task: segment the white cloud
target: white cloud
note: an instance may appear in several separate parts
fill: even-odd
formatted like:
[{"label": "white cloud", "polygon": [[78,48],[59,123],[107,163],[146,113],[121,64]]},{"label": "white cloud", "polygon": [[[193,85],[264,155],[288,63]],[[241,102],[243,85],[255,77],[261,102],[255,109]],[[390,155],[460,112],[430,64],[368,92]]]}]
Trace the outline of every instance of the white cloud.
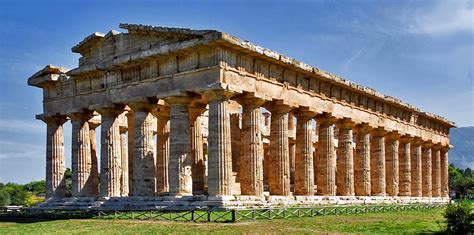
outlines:
[{"label": "white cloud", "polygon": [[5,159],[28,158],[36,158],[41,157],[44,155],[45,149],[44,145],[35,144],[23,143],[16,141],[10,141],[0,140],[0,160],[3,159],[7,160]]},{"label": "white cloud", "polygon": [[40,121],[38,120],[24,121],[26,120],[18,120],[10,119],[12,120],[4,119],[0,119],[0,129],[2,132],[6,132],[23,133],[38,134],[45,133],[46,129],[46,125]]},{"label": "white cloud", "polygon": [[416,10],[414,17],[414,25],[412,25],[412,32],[424,34],[428,34],[434,36],[443,36],[463,32],[474,33],[474,4],[468,0],[451,0],[447,1],[443,0],[441,1],[437,1],[434,5]]}]

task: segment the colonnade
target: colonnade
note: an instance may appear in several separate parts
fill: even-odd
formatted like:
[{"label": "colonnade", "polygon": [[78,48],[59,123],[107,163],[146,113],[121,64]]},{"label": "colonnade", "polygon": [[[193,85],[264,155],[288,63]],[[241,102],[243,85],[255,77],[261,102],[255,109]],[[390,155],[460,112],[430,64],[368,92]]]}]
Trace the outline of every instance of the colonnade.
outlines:
[{"label": "colonnade", "polygon": [[[178,196],[204,194],[211,196],[229,196],[235,194],[232,161],[231,119],[228,104],[231,99],[239,103],[242,111],[239,164],[238,171],[240,187],[239,195],[264,196],[264,184],[268,185],[268,195],[288,196],[293,195],[310,196],[314,195],[329,196],[385,196],[448,197],[448,147],[415,137],[362,123],[356,123],[349,118],[340,119],[328,113],[319,113],[309,108],[293,106],[281,100],[269,101],[250,94],[235,96],[229,92],[219,90],[202,93],[208,103],[200,103],[195,96],[185,93],[156,100],[137,101],[119,105],[103,106],[68,114],[64,116],[44,117],[44,121],[47,125],[46,177],[47,185],[47,197],[64,197],[66,193],[64,179],[64,141],[63,124],[70,118],[72,125],[72,197],[108,197],[173,195]],[[271,117],[268,156],[264,162],[264,148],[261,125],[262,107],[270,111]],[[296,127],[293,188],[291,184],[289,130],[288,124],[296,117]],[[200,123],[207,104],[209,109],[208,160],[206,165]],[[101,131],[100,174],[98,169],[95,138],[96,123],[90,122],[94,111],[101,115]],[[318,142],[313,146],[313,132],[314,120],[318,125]],[[268,172],[267,179],[264,183],[264,172]],[[208,169],[207,177],[204,169]]]}]

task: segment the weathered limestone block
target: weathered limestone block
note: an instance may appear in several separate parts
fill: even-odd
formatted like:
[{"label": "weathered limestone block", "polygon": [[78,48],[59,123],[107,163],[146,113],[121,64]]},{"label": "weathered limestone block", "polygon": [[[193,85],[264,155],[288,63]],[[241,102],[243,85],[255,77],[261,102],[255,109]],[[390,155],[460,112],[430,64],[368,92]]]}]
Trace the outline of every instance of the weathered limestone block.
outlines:
[{"label": "weathered limestone block", "polygon": [[66,117],[59,116],[57,117],[45,117],[41,119],[47,124],[46,161],[46,198],[57,198],[64,197],[66,192],[66,188],[64,176],[65,168],[64,141],[63,124],[67,121]]},{"label": "weathered limestone block", "polygon": [[317,146],[317,151],[318,153],[316,161],[316,174],[317,194],[325,196],[336,196],[336,153],[334,143],[334,124],[337,120],[335,118],[323,115],[324,116],[319,116],[315,119],[319,124],[319,140]]},{"label": "weathered limestone block", "polygon": [[421,139],[419,138],[414,138],[414,139],[411,143],[411,196],[416,197],[421,197],[422,195],[422,148],[421,144],[423,143]]},{"label": "weathered limestone block", "polygon": [[72,113],[68,115],[71,119],[72,127],[72,153],[71,157],[72,161],[72,197],[95,196],[97,195],[92,195],[93,187],[91,178],[92,166],[91,150],[90,143],[91,143],[90,136],[90,129],[88,120],[92,118],[92,112],[78,112],[76,113]]},{"label": "weathered limestone block", "polygon": [[356,127],[356,133],[357,139],[354,166],[355,176],[354,174],[355,188],[355,196],[370,196],[371,192],[371,187],[370,164],[370,144],[371,146],[370,137],[370,126],[364,124]]},{"label": "weathered limestone block", "polygon": [[422,196],[425,197],[431,197],[432,195],[432,152],[431,148],[433,144],[430,142],[424,142],[422,146]]},{"label": "weathered limestone block", "polygon": [[231,139],[230,116],[228,108],[228,101],[231,95],[225,91],[211,91],[206,94],[209,101],[209,133],[208,140],[209,144],[208,175],[208,194],[211,196],[227,196],[232,194],[232,160]]},{"label": "weathered limestone block", "polygon": [[245,167],[240,167],[240,175],[241,195],[249,195],[262,196],[263,192],[263,164],[264,152],[262,136],[260,124],[261,124],[262,115],[260,107],[265,101],[257,98],[244,98],[238,101],[242,106],[242,122],[241,155],[241,165]]},{"label": "weathered limestone block", "polygon": [[441,145],[434,145],[432,149],[432,196],[435,197],[440,197],[441,195]]},{"label": "weathered limestone block", "polygon": [[169,174],[168,169],[170,150],[170,112],[169,107],[163,106],[159,106],[157,111],[155,114],[157,121],[157,145],[156,168],[156,191],[158,194],[170,191],[169,190]]},{"label": "weathered limestone block", "polygon": [[399,155],[399,172],[400,180],[399,195],[402,196],[411,196],[411,166],[410,162],[411,156],[411,146],[410,142],[414,139],[413,138],[408,136],[404,136],[400,138]]},{"label": "weathered limestone block", "polygon": [[449,177],[449,170],[448,155],[449,147],[444,147],[441,151],[441,196],[444,197],[449,197],[449,185],[448,181]]},{"label": "weathered limestone block", "polygon": [[314,177],[313,154],[312,128],[312,124],[313,118],[317,113],[303,110],[298,110],[295,114],[297,118],[296,131],[296,146],[294,186],[295,195],[301,195],[310,196],[314,195],[314,184],[315,186]]},{"label": "weathered limestone block", "polygon": [[385,147],[386,155],[385,161],[386,167],[385,165],[386,173],[386,189],[388,196],[398,196],[399,190],[399,140],[400,134],[393,132],[388,134],[385,138],[386,144],[385,143],[386,149]]},{"label": "weathered limestone block", "polygon": [[270,195],[279,195],[286,196],[290,195],[290,173],[288,133],[288,113],[292,108],[283,104],[273,103],[268,108],[271,113],[270,142],[269,169],[268,182]]},{"label": "weathered limestone block", "polygon": [[123,109],[109,108],[103,108],[96,110],[102,115],[101,132],[101,157],[100,188],[100,197],[119,197],[121,194],[120,190],[121,162],[120,130],[118,117],[123,111]]},{"label": "weathered limestone block", "polygon": [[133,192],[135,196],[154,196],[156,188],[155,169],[155,149],[154,134],[156,130],[156,120],[152,113],[152,111],[156,108],[156,104],[146,102],[142,103],[132,103],[128,105],[133,109],[134,117],[134,145],[133,176]]},{"label": "weathered limestone block", "polygon": [[381,129],[374,129],[371,133],[372,137],[371,146],[371,162],[370,166],[371,174],[371,196],[385,196],[386,192],[386,180],[385,173],[386,175],[385,164],[386,164],[385,159],[385,136],[387,132]]},{"label": "weathered limestone block", "polygon": [[191,139],[190,138],[191,146],[192,163],[191,170],[192,168],[193,194],[203,194],[205,190],[205,161],[204,156],[203,149],[202,126],[201,128],[202,120],[201,116],[206,109],[206,105],[202,105],[195,105],[189,108],[190,127],[190,131]]},{"label": "weathered limestone block", "polygon": [[354,196],[354,169],[353,152],[354,154],[353,145],[353,127],[356,125],[348,119],[343,119],[338,122],[339,134],[337,154],[337,170],[336,174],[337,196]]},{"label": "weathered limestone block", "polygon": [[170,151],[168,173],[169,189],[169,193],[173,195],[192,195],[192,158],[190,146],[190,137],[191,139],[190,131],[188,107],[192,100],[192,98],[185,95],[179,96],[167,97],[166,100],[171,106],[170,111]]}]

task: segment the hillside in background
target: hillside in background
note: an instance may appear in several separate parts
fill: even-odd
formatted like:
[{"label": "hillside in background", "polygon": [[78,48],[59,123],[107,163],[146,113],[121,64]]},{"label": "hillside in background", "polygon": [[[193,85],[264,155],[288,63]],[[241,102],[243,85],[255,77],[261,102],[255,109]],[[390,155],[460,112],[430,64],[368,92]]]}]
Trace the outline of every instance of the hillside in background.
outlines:
[{"label": "hillside in background", "polygon": [[464,169],[468,167],[474,170],[474,127],[462,127],[458,128],[451,129],[450,134],[450,143],[455,147],[449,151],[449,163],[454,163],[454,165],[460,168]]}]

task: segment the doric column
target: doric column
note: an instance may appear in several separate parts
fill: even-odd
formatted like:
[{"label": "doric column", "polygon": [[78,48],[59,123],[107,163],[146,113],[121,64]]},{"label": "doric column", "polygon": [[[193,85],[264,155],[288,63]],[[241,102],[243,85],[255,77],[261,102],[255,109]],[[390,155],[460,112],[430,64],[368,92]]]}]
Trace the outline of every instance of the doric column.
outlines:
[{"label": "doric column", "polygon": [[129,195],[132,196],[134,195],[133,188],[134,182],[133,177],[133,173],[134,145],[134,115],[133,110],[129,110],[126,115],[127,115],[127,129],[128,127],[127,136],[127,140],[128,144],[127,148],[128,158],[128,167],[129,187]]},{"label": "doric column", "polygon": [[336,153],[334,143],[334,124],[337,120],[335,118],[327,115],[321,115],[316,118],[316,120],[319,124],[319,132],[318,136],[319,140],[317,146],[316,172],[316,176],[317,194],[327,196],[336,196]]},{"label": "doric column", "polygon": [[337,195],[342,196],[354,196],[354,176],[353,145],[353,131],[354,123],[348,119],[343,119],[337,123],[339,131],[339,135],[337,155],[337,170],[336,175]]},{"label": "doric column", "polygon": [[290,195],[290,173],[288,133],[288,112],[292,109],[289,106],[282,104],[278,101],[271,104],[268,108],[271,113],[270,142],[269,170],[268,182],[270,195],[281,195],[286,196]]},{"label": "doric column", "polygon": [[155,119],[152,113],[156,107],[156,102],[137,102],[128,104],[134,113],[134,149],[133,172],[133,196],[154,196],[156,187],[155,170],[155,148],[154,135],[156,126]]},{"label": "doric column", "polygon": [[241,194],[246,195],[251,195],[262,196],[263,192],[263,163],[264,153],[261,129],[260,127],[262,115],[260,107],[266,101],[253,97],[246,97],[238,100],[242,107],[242,135],[241,142],[241,165],[245,167],[240,167],[240,174]]},{"label": "doric column", "polygon": [[100,197],[118,197],[121,195],[120,188],[121,164],[121,154],[119,122],[118,116],[123,112],[123,109],[111,108],[101,108],[97,110],[102,115],[101,132],[101,164],[100,179]]},{"label": "doric column", "polygon": [[228,101],[231,95],[225,91],[210,91],[206,93],[206,95],[209,101],[209,126],[208,147],[209,151],[208,156],[208,194],[211,196],[226,196],[232,194],[232,160],[231,139],[230,116],[228,108]]},{"label": "doric column", "polygon": [[416,137],[415,137],[411,143],[411,157],[410,161],[411,165],[411,196],[416,197],[421,197],[422,195],[422,149],[421,145],[423,142],[420,138]]},{"label": "doric column", "polygon": [[127,125],[126,115],[122,113],[121,117],[124,121],[124,125],[120,125],[120,135],[121,157],[121,179],[120,177],[121,185],[121,196],[128,196],[129,194],[129,179],[128,162],[128,158],[127,137]]},{"label": "doric column", "polygon": [[307,110],[302,110],[300,109],[294,113],[297,119],[296,130],[296,148],[295,163],[294,190],[296,195],[305,195],[310,196],[314,195],[314,184],[315,186],[314,177],[313,154],[312,127],[312,123],[313,119],[316,115],[316,112]]},{"label": "doric column", "polygon": [[441,195],[441,150],[442,146],[439,144],[433,146],[432,151],[432,196],[435,197],[440,197]]},{"label": "doric column", "polygon": [[192,195],[192,158],[190,146],[190,131],[188,107],[193,99],[185,94],[178,96],[166,97],[165,99],[170,105],[170,151],[168,172],[169,192],[172,195]]},{"label": "doric column", "polygon": [[155,115],[157,119],[157,145],[156,168],[156,193],[163,193],[169,191],[169,184],[168,171],[170,148],[169,144],[170,132],[170,111],[169,107],[163,106],[159,106],[157,111]]},{"label": "doric column", "polygon": [[235,110],[235,107],[236,103],[232,101],[230,106],[234,106],[232,112],[229,109],[230,117],[231,138],[232,162],[232,168],[233,174],[235,177],[235,182],[240,182],[240,164],[241,158],[240,160],[241,152],[241,131],[240,118],[241,116],[239,112],[239,109]]},{"label": "doric column", "polygon": [[67,115],[71,118],[72,128],[72,153],[71,157],[72,163],[72,197],[96,196],[92,194],[93,187],[90,176],[91,176],[92,165],[90,141],[90,129],[88,120],[92,118],[92,112],[77,112]]},{"label": "doric column", "polygon": [[289,147],[290,177],[290,184],[294,184],[295,173],[296,147],[296,128],[294,124],[294,119],[295,119],[294,115],[290,112],[288,115],[288,121],[289,141]]},{"label": "doric column", "polygon": [[386,146],[385,150],[386,152],[385,165],[386,173],[386,191],[388,196],[398,196],[399,192],[399,139],[400,135],[396,132],[392,132],[385,136]]},{"label": "doric column", "polygon": [[388,133],[384,130],[379,128],[375,129],[371,132],[372,137],[371,146],[371,162],[370,166],[371,174],[371,196],[385,196],[386,192],[386,182],[385,173],[386,175],[385,166],[386,162],[385,161],[385,135]]},{"label": "doric column", "polygon": [[89,176],[91,183],[91,195],[95,196],[99,196],[99,175],[97,151],[96,134],[96,129],[100,124],[100,122],[91,122],[91,119],[89,122],[90,149],[91,147],[91,169],[90,178]]},{"label": "doric column", "polygon": [[411,146],[410,142],[414,139],[412,137],[408,136],[405,135],[400,138],[399,155],[399,175],[400,179],[399,188],[399,195],[402,196],[411,196],[411,166],[410,162],[411,156]]},{"label": "doric column", "polygon": [[364,124],[357,126],[355,130],[357,138],[356,149],[354,164],[354,169],[355,173],[354,177],[355,185],[355,196],[370,196],[371,192],[371,187],[370,164],[370,144],[371,146],[370,137],[370,132],[371,128],[368,124]]},{"label": "doric column", "polygon": [[422,196],[425,197],[431,197],[432,189],[432,152],[431,148],[433,144],[430,142],[424,142],[422,146]]},{"label": "doric column", "polygon": [[442,148],[441,153],[441,196],[444,197],[449,197],[449,185],[448,181],[449,177],[449,169],[448,156],[449,146],[446,146]]},{"label": "doric column", "polygon": [[60,198],[65,196],[66,190],[66,186],[64,177],[65,167],[64,142],[63,124],[67,121],[66,117],[59,116],[57,117],[41,117],[39,118],[47,124],[46,149],[46,198],[56,197]]},{"label": "doric column", "polygon": [[191,150],[192,164],[191,168],[192,172],[192,180],[193,184],[192,188],[194,194],[203,194],[205,190],[204,186],[205,184],[205,165],[203,149],[203,142],[201,128],[202,123],[200,115],[205,111],[207,105],[195,104],[189,107],[189,114],[190,132],[191,140],[190,138],[191,146]]}]

